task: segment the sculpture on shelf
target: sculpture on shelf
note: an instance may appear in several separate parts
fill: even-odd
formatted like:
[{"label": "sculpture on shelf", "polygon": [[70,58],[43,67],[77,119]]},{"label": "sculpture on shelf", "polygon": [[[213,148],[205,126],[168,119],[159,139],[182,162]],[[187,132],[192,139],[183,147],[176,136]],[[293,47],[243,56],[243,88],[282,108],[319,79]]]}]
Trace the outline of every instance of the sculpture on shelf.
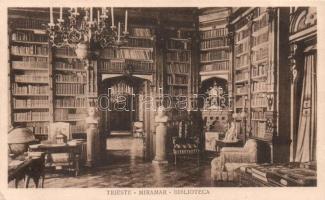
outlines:
[{"label": "sculpture on shelf", "polygon": [[206,92],[208,95],[207,99],[206,99],[204,107],[207,109],[212,110],[218,110],[222,109],[226,107],[226,95],[224,92],[223,88],[220,85],[219,87],[215,81],[213,85],[213,86],[209,88],[207,92]]},{"label": "sculpture on shelf", "polygon": [[97,109],[94,107],[89,107],[88,110],[88,116],[85,120],[87,127],[87,160],[86,165],[91,167],[92,166],[93,166],[96,160],[97,160],[96,155],[100,155],[98,154],[99,142],[100,144],[99,137],[98,124],[100,119],[98,116]]},{"label": "sculpture on shelf", "polygon": [[167,128],[166,124],[168,120],[168,116],[165,113],[165,108],[162,106],[161,105],[158,109],[157,114],[155,118],[155,122],[159,124],[158,125],[156,128],[156,153],[153,163],[160,164],[168,163],[168,161],[166,159],[166,142]]}]

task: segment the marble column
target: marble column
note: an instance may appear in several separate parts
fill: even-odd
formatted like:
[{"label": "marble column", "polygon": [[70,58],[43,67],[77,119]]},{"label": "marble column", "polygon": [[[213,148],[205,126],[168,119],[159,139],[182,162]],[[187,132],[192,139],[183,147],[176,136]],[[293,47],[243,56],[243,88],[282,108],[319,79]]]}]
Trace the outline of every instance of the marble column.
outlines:
[{"label": "marble column", "polygon": [[165,115],[165,109],[162,105],[158,108],[158,112],[156,117],[155,118],[155,122],[159,124],[158,125],[156,128],[156,152],[154,160],[151,162],[154,164],[167,164],[168,162],[166,159],[166,144],[167,128],[166,124],[168,120],[168,116]]}]

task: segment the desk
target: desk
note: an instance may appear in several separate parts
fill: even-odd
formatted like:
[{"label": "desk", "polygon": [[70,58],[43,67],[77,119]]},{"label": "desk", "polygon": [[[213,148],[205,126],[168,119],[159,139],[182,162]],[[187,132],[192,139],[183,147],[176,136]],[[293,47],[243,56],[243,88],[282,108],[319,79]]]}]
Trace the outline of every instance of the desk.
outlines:
[{"label": "desk", "polygon": [[15,182],[15,186],[17,189],[19,181],[24,178],[25,180],[25,187],[28,188],[29,184],[30,178],[32,178],[35,184],[36,188],[37,188],[39,184],[39,181],[42,177],[42,181],[41,186],[43,189],[44,183],[44,179],[45,175],[44,170],[44,155],[42,155],[42,156],[34,158],[25,158],[27,159],[21,161],[19,160],[9,160],[8,173],[8,182],[12,181],[13,179]]},{"label": "desk", "polygon": [[[81,151],[81,144],[72,145],[64,144],[39,144],[37,145],[30,145],[29,150],[30,151],[39,151],[44,152],[46,156],[45,165],[47,167],[61,167],[59,168],[67,167],[69,171],[73,171],[75,176],[78,176],[79,172],[79,163]],[[67,154],[67,159],[63,161],[58,162],[54,162],[53,159],[53,155],[56,154],[61,154],[59,153],[66,154]]]}]

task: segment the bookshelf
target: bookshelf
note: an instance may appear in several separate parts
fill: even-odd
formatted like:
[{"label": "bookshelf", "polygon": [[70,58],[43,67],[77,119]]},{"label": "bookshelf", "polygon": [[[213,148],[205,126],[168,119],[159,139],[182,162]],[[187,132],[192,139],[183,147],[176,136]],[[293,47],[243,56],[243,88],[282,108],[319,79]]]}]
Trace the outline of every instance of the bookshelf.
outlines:
[{"label": "bookshelf", "polygon": [[124,74],[125,70],[129,70],[135,74],[144,74],[142,75],[152,74],[154,71],[154,57],[155,37],[154,29],[151,27],[136,25],[130,25],[129,31],[130,33],[129,38],[127,44],[120,47],[114,47],[108,48],[101,50],[99,60],[99,68],[100,73],[112,74]]},{"label": "bookshelf", "polygon": [[53,103],[54,111],[53,120],[56,122],[69,122],[71,129],[71,134],[85,133],[84,120],[87,115],[88,99],[90,82],[93,81],[89,79],[91,71],[86,70],[83,62],[77,59],[74,49],[67,47],[63,47],[61,48],[55,48],[53,52],[53,88],[54,94]]},{"label": "bookshelf", "polygon": [[51,60],[50,55],[51,51],[49,47],[48,37],[44,31],[41,31],[42,25],[46,23],[46,21],[38,20],[27,18],[16,18],[10,19],[9,42],[9,50],[10,58],[9,62],[10,84],[10,109],[11,117],[10,122],[13,127],[24,126],[30,128],[35,134],[37,138],[42,138],[48,134],[49,128],[49,123],[51,119],[50,115],[52,111],[50,104],[51,93],[50,90],[50,72],[51,68],[50,64]]},{"label": "bookshelf", "polygon": [[192,32],[188,30],[172,28],[164,30],[165,35],[166,39],[165,38],[166,72],[166,78],[167,94],[174,98],[182,96],[188,97],[190,91],[192,60]]},{"label": "bookshelf", "polygon": [[226,79],[228,79],[227,75],[228,75],[230,64],[230,47],[228,35],[228,28],[226,27],[228,23],[228,19],[230,12],[230,10],[226,8],[219,8],[215,10],[211,9],[202,9],[199,18],[200,50],[200,72],[201,76],[210,75],[222,74],[226,75]]},{"label": "bookshelf", "polygon": [[[282,89],[280,86],[278,77],[286,76],[286,74],[277,73],[282,69],[279,68],[281,63],[285,63],[285,49],[282,57],[274,52],[286,43],[284,37],[276,34],[281,27],[284,31],[285,22],[276,20],[279,16],[286,17],[286,9],[256,7],[252,8],[242,9],[234,13],[230,23],[234,33],[234,42],[233,46],[234,52],[233,60],[234,90],[234,109],[236,113],[240,113],[244,110],[246,114],[246,128],[242,123],[242,119],[238,119],[237,123],[246,129],[246,133],[245,138],[252,138],[269,143],[271,147],[271,162],[273,159],[273,141],[281,136],[279,129],[282,125],[278,118],[279,107],[284,106],[279,104],[279,93]],[[245,131],[241,130],[242,134]]]}]

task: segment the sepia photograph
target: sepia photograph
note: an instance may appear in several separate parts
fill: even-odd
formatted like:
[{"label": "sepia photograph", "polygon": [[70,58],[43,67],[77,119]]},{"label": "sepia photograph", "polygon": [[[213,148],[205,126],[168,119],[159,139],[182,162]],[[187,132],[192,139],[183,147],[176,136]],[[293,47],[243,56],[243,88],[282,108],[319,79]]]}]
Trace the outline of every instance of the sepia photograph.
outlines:
[{"label": "sepia photograph", "polygon": [[[106,188],[104,197],[121,196],[132,198],[178,195],[199,195],[207,197],[214,188],[299,187],[318,188],[320,178],[317,158],[322,156],[318,143],[318,97],[319,79],[318,10],[316,6],[262,6],[230,7],[206,6],[178,7],[176,3],[167,7],[153,6],[113,6],[109,3],[103,7],[89,4],[70,6],[10,6],[6,7],[7,37],[7,48],[3,56],[7,58],[7,67],[6,91],[0,91],[8,100],[2,111],[7,112],[5,145],[0,148],[6,149],[7,168],[0,173],[7,173],[6,186],[11,192],[27,191],[41,192],[45,189],[74,188]],[[0,191],[0,199],[8,200]]]}]

